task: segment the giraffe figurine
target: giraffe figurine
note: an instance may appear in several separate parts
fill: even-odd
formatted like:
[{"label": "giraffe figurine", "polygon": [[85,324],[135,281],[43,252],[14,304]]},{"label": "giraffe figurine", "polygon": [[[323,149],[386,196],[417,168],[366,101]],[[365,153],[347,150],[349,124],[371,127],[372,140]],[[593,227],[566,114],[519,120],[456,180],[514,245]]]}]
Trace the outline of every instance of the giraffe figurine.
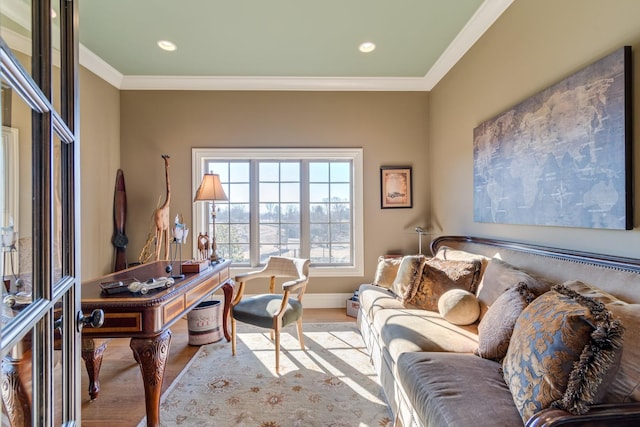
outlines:
[{"label": "giraffe figurine", "polygon": [[169,239],[170,223],[169,219],[170,209],[171,191],[169,175],[169,155],[164,154],[162,157],[164,159],[165,167],[166,191],[166,197],[164,203],[159,207],[158,207],[154,213],[154,219],[156,227],[156,260],[159,260],[164,238],[165,260],[169,260]]}]

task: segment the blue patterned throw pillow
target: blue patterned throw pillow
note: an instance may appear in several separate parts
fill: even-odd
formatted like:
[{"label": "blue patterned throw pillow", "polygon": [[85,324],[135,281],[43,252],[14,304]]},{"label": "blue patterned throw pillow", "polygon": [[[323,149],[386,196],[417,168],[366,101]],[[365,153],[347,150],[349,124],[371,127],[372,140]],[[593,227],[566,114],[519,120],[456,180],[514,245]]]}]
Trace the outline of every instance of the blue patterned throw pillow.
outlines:
[{"label": "blue patterned throw pillow", "polygon": [[517,320],[503,365],[504,377],[524,422],[540,410],[553,406],[575,414],[582,414],[588,411],[588,405],[592,404],[607,371],[614,361],[616,351],[622,344],[623,327],[600,302],[580,295],[561,285],[556,285],[548,292],[537,298],[525,309]]}]

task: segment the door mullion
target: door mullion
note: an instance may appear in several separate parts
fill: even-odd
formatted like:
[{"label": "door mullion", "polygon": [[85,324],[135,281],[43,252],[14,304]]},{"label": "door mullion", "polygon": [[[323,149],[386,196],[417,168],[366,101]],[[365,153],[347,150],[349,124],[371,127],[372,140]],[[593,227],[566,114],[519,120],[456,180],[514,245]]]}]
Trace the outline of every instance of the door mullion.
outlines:
[{"label": "door mullion", "polygon": [[[33,162],[33,293],[34,299],[41,298],[50,301],[53,294],[52,275],[52,225],[53,221],[52,194],[53,135],[52,116],[50,112],[41,113],[32,112]],[[53,426],[53,344],[53,309],[50,309],[34,327],[33,350],[32,420],[36,426]],[[34,80],[47,100],[51,101],[52,92],[51,27],[51,0],[32,1],[32,73]]]}]

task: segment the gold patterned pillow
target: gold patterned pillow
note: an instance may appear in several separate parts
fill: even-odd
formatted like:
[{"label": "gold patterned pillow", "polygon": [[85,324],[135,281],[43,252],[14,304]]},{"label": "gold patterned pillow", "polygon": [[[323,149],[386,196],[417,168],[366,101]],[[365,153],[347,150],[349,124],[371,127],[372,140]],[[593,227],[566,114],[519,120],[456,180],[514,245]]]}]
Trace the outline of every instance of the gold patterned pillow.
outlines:
[{"label": "gold patterned pillow", "polygon": [[444,260],[436,258],[431,258],[424,263],[421,279],[413,282],[413,286],[409,287],[404,294],[403,303],[408,304],[424,309],[432,311],[438,311],[438,300],[444,293],[452,289],[462,289],[474,293],[476,287],[478,282],[482,263],[478,262]]},{"label": "gold patterned pillow", "polygon": [[586,413],[615,358],[616,351],[622,344],[623,327],[618,320],[613,320],[612,315],[601,302],[583,296],[561,285],[556,285],[548,292],[537,298],[525,309],[517,320],[503,365],[504,377],[524,422],[537,412],[548,407],[557,407],[576,415]]}]

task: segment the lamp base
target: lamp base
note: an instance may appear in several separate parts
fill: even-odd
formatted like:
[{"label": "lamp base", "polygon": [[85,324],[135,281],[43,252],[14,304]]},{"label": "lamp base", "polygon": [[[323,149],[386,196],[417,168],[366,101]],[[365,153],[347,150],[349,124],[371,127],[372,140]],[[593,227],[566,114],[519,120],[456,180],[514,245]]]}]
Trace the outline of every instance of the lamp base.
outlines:
[{"label": "lamp base", "polygon": [[217,264],[225,260],[224,259],[224,258],[219,257],[216,253],[213,253],[210,257],[210,264]]}]

